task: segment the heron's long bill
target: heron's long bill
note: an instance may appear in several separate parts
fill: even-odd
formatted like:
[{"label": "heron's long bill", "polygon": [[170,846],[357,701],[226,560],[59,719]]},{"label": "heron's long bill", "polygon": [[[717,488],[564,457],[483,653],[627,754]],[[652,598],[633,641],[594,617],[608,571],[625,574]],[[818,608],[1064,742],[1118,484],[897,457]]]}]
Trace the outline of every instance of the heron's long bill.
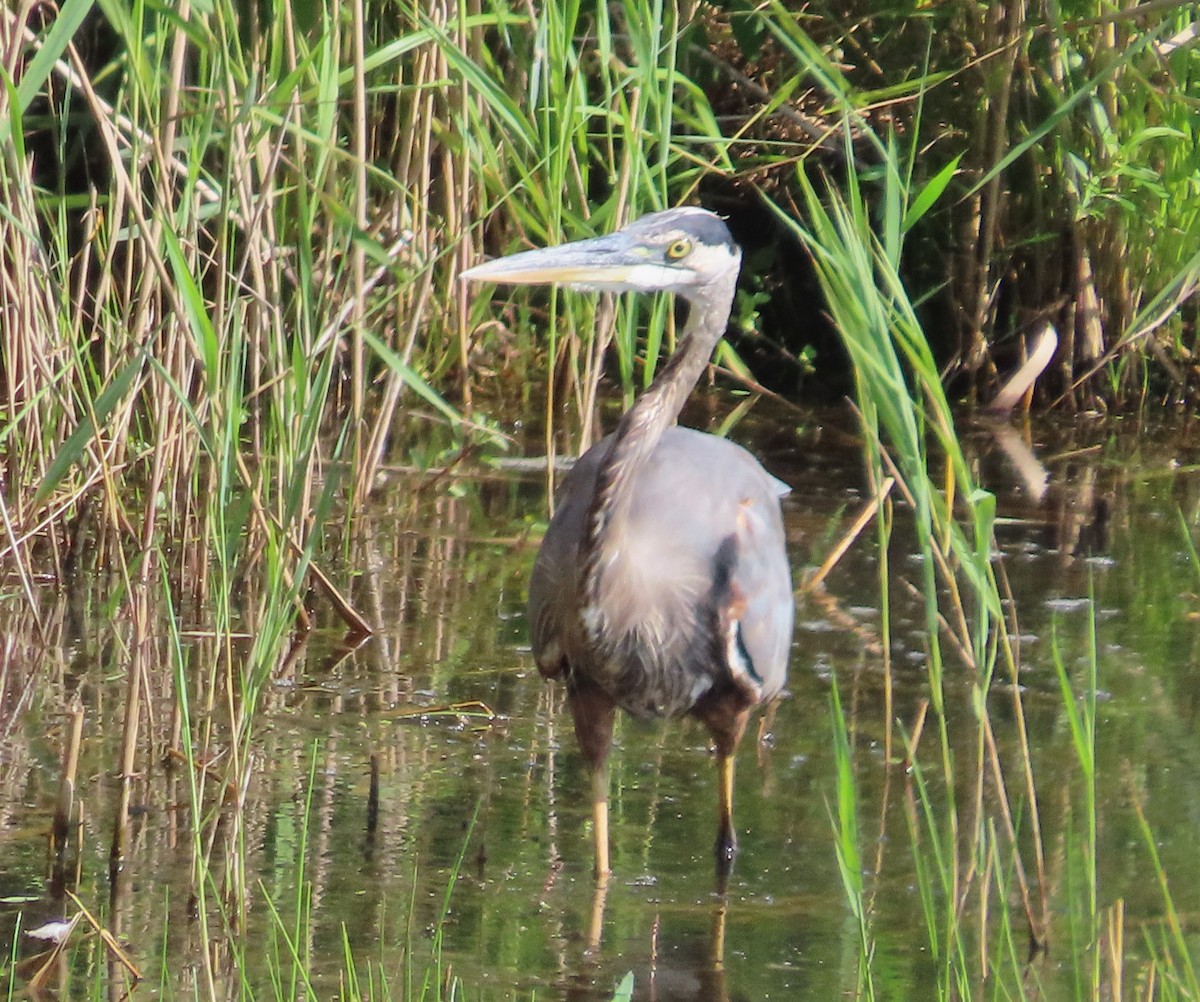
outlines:
[{"label": "heron's long bill", "polygon": [[512,284],[559,284],[581,289],[620,291],[661,287],[677,276],[676,270],[655,261],[653,253],[645,246],[619,232],[557,246],[521,252],[480,264],[461,273],[461,279]]}]

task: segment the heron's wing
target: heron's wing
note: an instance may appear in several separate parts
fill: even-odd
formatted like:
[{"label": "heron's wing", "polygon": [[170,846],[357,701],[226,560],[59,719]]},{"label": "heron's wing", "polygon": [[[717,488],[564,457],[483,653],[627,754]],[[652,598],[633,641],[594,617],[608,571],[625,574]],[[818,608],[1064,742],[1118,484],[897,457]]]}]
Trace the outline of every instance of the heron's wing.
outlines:
[{"label": "heron's wing", "polygon": [[[660,665],[679,664],[692,660],[698,612],[712,586],[711,548],[706,541],[697,549],[697,540],[706,538],[696,519],[705,515],[689,504],[680,513],[680,498],[696,494],[709,501],[708,467],[695,467],[692,440],[713,441],[732,450],[738,447],[691,430],[669,429],[649,464],[632,486],[633,494],[626,516],[609,520],[604,548],[596,563],[596,576],[589,584],[589,609],[582,608],[579,549],[597,486],[598,472],[612,445],[611,435],[593,447],[576,464],[567,479],[537,557],[530,582],[528,612],[533,650],[540,672],[548,677],[561,674],[569,662],[587,673],[621,673],[626,665],[620,651],[634,651]],[[607,643],[616,657],[593,665],[593,654]],[[695,678],[699,692],[712,683],[711,674]]]},{"label": "heron's wing", "polygon": [[726,663],[738,682],[740,673],[745,673],[758,699],[771,698],[785,682],[793,631],[794,599],[778,499],[746,498],[741,500],[735,528],[728,539],[732,540],[728,587],[716,596],[718,618],[726,644]]},{"label": "heron's wing", "polygon": [[[610,520],[588,610],[580,608],[578,552],[600,465],[612,441],[608,438],[589,450],[572,471],[536,561],[529,592],[529,619],[535,658],[543,675],[558,675],[572,660],[581,669],[592,648],[584,629],[613,642],[613,650],[635,651],[645,669],[674,677],[675,699],[696,699],[727,671],[748,673],[758,698],[770,697],[783,685],[791,640],[793,599],[778,498],[789,488],[769,475],[749,453],[731,442],[685,428],[671,428],[663,436],[646,468],[640,471],[625,518]],[[588,664],[586,671],[624,670],[622,664]]]},{"label": "heron's wing", "polygon": [[792,489],[790,485],[766,473],[767,480],[774,495],[777,499],[781,499],[791,493]]},{"label": "heron's wing", "polygon": [[635,567],[625,575],[625,587],[636,574],[638,616],[656,626],[664,643],[686,630],[691,640],[686,653],[694,661],[703,656],[694,646],[697,629],[719,630],[722,634],[711,638],[717,645],[723,663],[712,667],[746,672],[758,698],[769,698],[783,686],[791,646],[794,604],[779,498],[791,489],[768,474],[750,453],[729,441],[684,428],[672,428],[663,438],[639,481],[626,540],[628,561]]},{"label": "heron's wing", "polygon": [[539,550],[530,580],[528,599],[528,616],[533,654],[541,674],[547,677],[557,677],[564,670],[568,651],[577,648],[579,641],[578,574],[578,548],[584,533],[586,515],[595,490],[598,469],[612,441],[607,439],[592,448],[579,459],[567,477],[557,503],[556,510]]}]

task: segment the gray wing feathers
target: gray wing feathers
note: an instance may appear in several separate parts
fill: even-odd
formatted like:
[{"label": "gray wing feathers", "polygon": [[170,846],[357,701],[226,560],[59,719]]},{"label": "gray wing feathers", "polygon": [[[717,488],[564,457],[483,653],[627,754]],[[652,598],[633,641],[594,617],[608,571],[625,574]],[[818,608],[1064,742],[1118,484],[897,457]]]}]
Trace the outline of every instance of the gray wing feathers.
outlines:
[{"label": "gray wing feathers", "polygon": [[619,523],[610,523],[593,609],[580,609],[578,549],[599,469],[611,441],[606,439],[584,455],[570,474],[558,509],[539,552],[530,585],[529,614],[534,654],[542,674],[557,674],[567,663],[605,685],[604,673],[614,689],[632,684],[626,668],[611,658],[597,665],[584,634],[584,623],[610,637],[628,637],[628,648],[653,651],[665,670],[690,670],[693,679],[677,696],[693,698],[716,681],[718,666],[697,647],[697,628],[714,602],[722,599],[713,592],[718,550],[726,554],[727,593],[738,600],[728,608],[736,618],[737,642],[749,658],[763,698],[773,695],[783,685],[792,633],[793,600],[778,499],[788,487],[768,475],[748,452],[725,440],[678,426],[667,431],[635,482],[628,516]]}]

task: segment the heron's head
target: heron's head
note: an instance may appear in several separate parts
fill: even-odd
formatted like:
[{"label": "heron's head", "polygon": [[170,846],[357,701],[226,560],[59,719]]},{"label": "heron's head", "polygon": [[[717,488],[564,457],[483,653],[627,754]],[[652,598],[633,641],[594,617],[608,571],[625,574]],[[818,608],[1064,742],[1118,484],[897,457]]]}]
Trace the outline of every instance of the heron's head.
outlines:
[{"label": "heron's head", "polygon": [[559,284],[578,289],[609,291],[670,291],[694,301],[702,298],[715,287],[728,283],[732,296],[732,285],[739,269],[741,253],[724,222],[715,214],[699,207],[680,207],[646,215],[612,234],[551,247],[522,252],[481,264],[462,273],[462,279],[514,284]]}]

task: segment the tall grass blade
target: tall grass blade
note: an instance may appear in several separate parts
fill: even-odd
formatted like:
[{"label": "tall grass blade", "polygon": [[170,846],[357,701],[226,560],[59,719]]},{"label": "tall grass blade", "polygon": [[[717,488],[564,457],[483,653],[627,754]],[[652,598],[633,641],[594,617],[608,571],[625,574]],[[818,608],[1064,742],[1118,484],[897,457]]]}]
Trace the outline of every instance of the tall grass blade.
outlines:
[{"label": "tall grass blade", "polygon": [[54,456],[34,495],[32,506],[35,510],[49,498],[87,450],[97,440],[100,428],[119,404],[125,401],[132,385],[143,371],[143,356],[138,356],[128,360],[124,366],[114,374],[105,387],[92,403],[87,415]]},{"label": "tall grass blade", "polygon": [[[94,5],[95,0],[65,0],[57,7],[57,14],[44,37],[37,41],[33,57],[24,68],[17,86],[17,109],[23,114],[42,90],[54,69],[54,65],[63,55]],[[7,142],[10,137],[11,120],[0,116],[0,144]],[[15,9],[11,9],[5,16],[10,20],[10,27],[16,25]]]}]

